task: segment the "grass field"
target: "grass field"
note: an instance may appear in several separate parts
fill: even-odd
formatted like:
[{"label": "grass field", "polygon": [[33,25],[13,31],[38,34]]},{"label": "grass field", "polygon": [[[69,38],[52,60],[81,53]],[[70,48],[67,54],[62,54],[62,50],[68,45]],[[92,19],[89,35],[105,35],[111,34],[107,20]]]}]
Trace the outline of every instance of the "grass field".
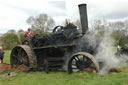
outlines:
[{"label": "grass field", "polygon": [[[48,74],[47,74],[44,72],[21,72],[17,74],[18,75],[12,77],[4,78],[2,76],[5,72],[1,74],[0,75],[0,85],[128,85],[128,71],[122,71],[124,72],[120,72],[118,73],[112,72],[104,76],[101,76],[97,74],[91,73],[75,73],[71,75],[67,74],[67,72],[51,72]],[[10,54],[10,51],[5,51],[5,57],[4,62],[8,63],[10,62],[9,58]]]}]

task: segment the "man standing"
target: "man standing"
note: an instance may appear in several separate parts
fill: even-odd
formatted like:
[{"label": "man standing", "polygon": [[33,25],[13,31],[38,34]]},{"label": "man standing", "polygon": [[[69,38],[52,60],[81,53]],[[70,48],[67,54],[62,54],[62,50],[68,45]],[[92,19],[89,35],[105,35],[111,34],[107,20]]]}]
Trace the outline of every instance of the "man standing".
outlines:
[{"label": "man standing", "polygon": [[0,64],[4,63],[3,62],[4,55],[4,51],[1,45],[0,47]]},{"label": "man standing", "polygon": [[28,30],[29,31],[24,34],[24,38],[29,37],[34,35],[33,31],[32,33],[30,27]]}]

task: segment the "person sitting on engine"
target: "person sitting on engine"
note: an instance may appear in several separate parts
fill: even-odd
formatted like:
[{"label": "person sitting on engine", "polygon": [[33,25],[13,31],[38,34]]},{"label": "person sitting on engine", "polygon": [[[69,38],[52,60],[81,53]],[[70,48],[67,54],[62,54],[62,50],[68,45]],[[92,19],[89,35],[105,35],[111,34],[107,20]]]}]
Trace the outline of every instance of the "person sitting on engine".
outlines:
[{"label": "person sitting on engine", "polygon": [[24,34],[24,38],[29,37],[34,35],[35,34],[31,31],[30,27],[27,32]]}]

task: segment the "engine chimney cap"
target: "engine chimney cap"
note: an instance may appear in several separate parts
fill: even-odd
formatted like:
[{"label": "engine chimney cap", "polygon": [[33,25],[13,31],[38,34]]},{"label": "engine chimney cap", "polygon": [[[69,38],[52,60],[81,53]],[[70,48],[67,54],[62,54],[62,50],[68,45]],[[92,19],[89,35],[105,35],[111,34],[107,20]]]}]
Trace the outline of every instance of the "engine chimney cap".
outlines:
[{"label": "engine chimney cap", "polygon": [[84,3],[82,4],[77,5],[79,6],[86,6],[88,4]]}]

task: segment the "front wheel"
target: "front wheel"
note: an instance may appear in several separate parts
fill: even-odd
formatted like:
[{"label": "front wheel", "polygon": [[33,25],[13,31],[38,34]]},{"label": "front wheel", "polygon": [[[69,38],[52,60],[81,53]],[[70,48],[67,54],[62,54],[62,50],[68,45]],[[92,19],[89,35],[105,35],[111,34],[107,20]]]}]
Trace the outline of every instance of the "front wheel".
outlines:
[{"label": "front wheel", "polygon": [[95,69],[97,73],[99,70],[99,64],[97,63],[95,58],[90,54],[86,52],[80,52],[78,53],[77,53],[71,56],[71,57],[68,63],[68,73],[70,74],[74,72],[78,72],[83,71],[88,68]]}]

